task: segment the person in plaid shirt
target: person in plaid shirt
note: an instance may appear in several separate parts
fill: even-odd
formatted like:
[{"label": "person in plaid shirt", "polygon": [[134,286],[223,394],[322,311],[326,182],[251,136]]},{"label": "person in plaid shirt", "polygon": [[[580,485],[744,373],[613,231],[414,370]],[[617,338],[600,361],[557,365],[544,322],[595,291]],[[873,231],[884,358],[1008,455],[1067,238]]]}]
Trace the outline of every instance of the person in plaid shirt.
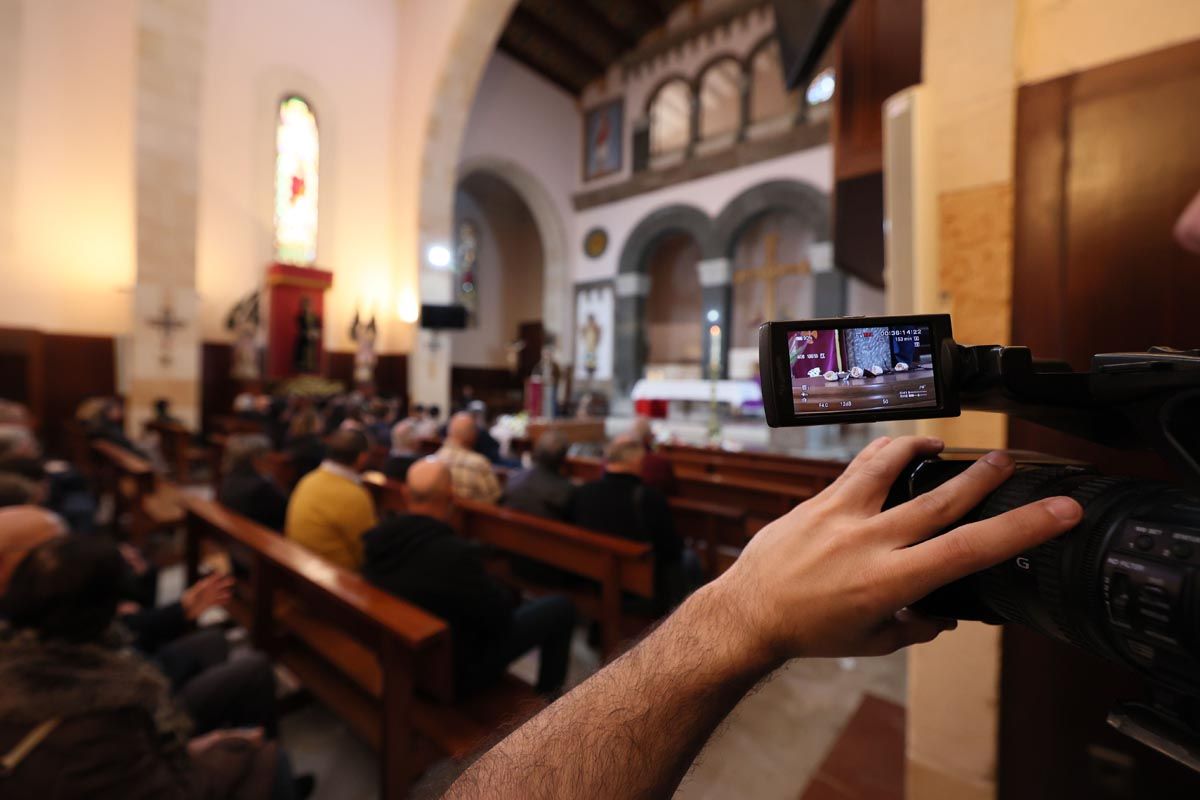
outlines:
[{"label": "person in plaid shirt", "polygon": [[471,413],[465,411],[455,414],[451,419],[444,444],[435,454],[435,458],[446,465],[451,472],[454,496],[461,498],[494,504],[499,500],[502,490],[489,460],[473,450],[477,434],[476,423]]}]

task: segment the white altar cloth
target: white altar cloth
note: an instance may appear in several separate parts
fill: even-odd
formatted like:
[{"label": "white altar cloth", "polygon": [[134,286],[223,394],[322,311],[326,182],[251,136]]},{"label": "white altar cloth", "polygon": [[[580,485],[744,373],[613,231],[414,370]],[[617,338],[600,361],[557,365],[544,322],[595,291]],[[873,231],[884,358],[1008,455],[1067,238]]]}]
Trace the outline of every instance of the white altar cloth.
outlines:
[{"label": "white altar cloth", "polygon": [[[701,402],[710,402],[712,395],[711,381],[695,379],[643,379],[636,382],[630,396],[635,400],[686,401]],[[719,380],[717,384],[717,401],[738,410],[751,406],[759,408],[762,404],[762,393],[758,382],[749,380]]]}]

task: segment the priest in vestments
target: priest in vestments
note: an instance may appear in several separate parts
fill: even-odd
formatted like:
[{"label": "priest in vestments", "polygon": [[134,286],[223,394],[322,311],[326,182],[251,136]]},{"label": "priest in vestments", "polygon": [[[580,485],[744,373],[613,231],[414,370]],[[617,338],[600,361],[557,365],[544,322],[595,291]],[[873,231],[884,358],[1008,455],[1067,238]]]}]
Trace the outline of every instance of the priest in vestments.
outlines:
[{"label": "priest in vestments", "polygon": [[789,351],[792,379],[806,378],[813,368],[818,368],[822,374],[828,371],[838,371],[838,347],[836,330],[810,330],[792,332],[789,337]]}]

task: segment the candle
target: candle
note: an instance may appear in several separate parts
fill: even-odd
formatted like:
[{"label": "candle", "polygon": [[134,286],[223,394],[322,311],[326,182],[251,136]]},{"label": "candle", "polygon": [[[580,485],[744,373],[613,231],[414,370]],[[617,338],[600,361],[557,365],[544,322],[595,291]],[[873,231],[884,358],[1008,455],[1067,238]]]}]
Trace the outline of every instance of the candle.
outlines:
[{"label": "candle", "polygon": [[715,376],[719,374],[721,359],[721,329],[719,325],[714,324],[710,328],[709,332],[710,336],[710,368]]}]

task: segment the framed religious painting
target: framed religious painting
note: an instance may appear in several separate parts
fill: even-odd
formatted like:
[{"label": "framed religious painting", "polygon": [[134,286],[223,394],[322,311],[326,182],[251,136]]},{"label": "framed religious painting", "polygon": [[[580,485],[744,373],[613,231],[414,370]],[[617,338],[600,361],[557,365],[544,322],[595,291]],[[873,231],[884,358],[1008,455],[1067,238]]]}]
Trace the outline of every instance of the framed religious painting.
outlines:
[{"label": "framed religious painting", "polygon": [[584,111],[584,129],[583,180],[587,181],[620,172],[623,165],[623,97],[602,104]]}]

